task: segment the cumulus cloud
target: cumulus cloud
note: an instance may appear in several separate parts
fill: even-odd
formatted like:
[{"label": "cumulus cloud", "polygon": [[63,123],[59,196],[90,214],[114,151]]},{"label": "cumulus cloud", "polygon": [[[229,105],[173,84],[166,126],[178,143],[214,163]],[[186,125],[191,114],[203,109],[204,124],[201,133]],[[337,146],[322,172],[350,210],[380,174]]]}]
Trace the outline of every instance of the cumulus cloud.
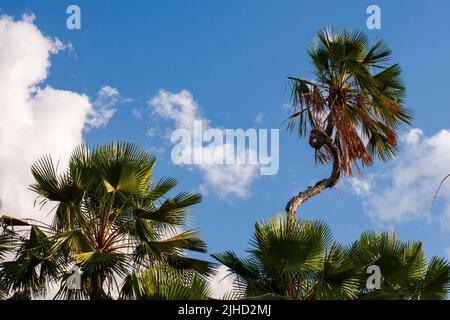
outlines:
[{"label": "cumulus cloud", "polygon": [[369,175],[365,176],[356,176],[349,178],[349,181],[351,185],[353,191],[356,195],[361,196],[370,194],[372,187],[374,176],[375,175]]},{"label": "cumulus cloud", "polygon": [[430,216],[432,199],[440,182],[450,171],[450,130],[442,130],[436,134],[429,137],[425,136],[421,129],[414,128],[401,137],[402,148],[400,153],[388,169],[364,180],[352,179],[351,181],[356,193],[362,196],[365,210],[373,220],[383,223],[396,223],[426,218],[438,219],[444,227],[450,228],[450,184],[444,184],[439,194],[439,205],[433,209],[433,216]]},{"label": "cumulus cloud", "polygon": [[[51,62],[51,56],[65,48],[61,41],[44,36],[34,24],[34,17],[29,15],[17,21],[7,16],[0,16],[0,87],[0,105],[2,113],[0,120],[0,197],[3,203],[2,213],[20,217],[31,217],[49,221],[48,210],[40,211],[33,206],[35,195],[26,188],[33,181],[29,166],[40,156],[49,154],[59,161],[59,169],[64,167],[73,148],[82,142],[82,131],[88,123],[87,118],[96,112],[86,95],[64,90],[58,90],[42,83],[47,77]],[[102,94],[115,96],[114,90],[106,89]]]},{"label": "cumulus cloud", "polygon": [[88,114],[87,123],[90,127],[97,128],[105,127],[116,111],[115,105],[118,103],[119,97],[119,93],[117,89],[110,86],[103,86],[100,90],[96,99],[93,103],[93,107],[92,111]]},{"label": "cumulus cloud", "polygon": [[349,179],[353,192],[358,196],[368,194],[370,191],[371,185],[366,180],[359,177],[353,177]]},{"label": "cumulus cloud", "polygon": [[[194,146],[189,152],[203,155],[203,162],[196,165],[199,169],[203,176],[203,182],[200,188],[204,193],[212,188],[217,195],[224,197],[228,195],[233,195],[243,198],[249,196],[251,183],[258,174],[258,166],[251,164],[207,164],[214,163],[215,158],[223,155],[223,150],[234,150],[234,145],[230,143],[226,143],[224,147],[211,144],[204,146],[200,138],[194,134],[195,123],[201,123],[204,130],[211,129],[210,120],[203,116],[198,105],[189,91],[185,90],[176,93],[172,93],[161,89],[156,96],[148,102],[155,113],[164,118],[174,120],[176,129],[185,129],[189,131],[193,139],[197,139],[200,141],[193,141]],[[243,152],[255,156],[256,150],[247,147]],[[223,132],[224,130],[220,128],[215,128]]]}]

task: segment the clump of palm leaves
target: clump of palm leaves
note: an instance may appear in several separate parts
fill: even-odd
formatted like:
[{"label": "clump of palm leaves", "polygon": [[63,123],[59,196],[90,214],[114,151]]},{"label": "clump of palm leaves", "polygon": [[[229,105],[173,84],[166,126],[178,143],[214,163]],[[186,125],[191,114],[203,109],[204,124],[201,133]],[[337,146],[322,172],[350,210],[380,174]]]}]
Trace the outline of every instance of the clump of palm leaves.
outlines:
[{"label": "clump of palm leaves", "polygon": [[209,300],[212,294],[207,278],[196,273],[177,270],[164,265],[158,265],[149,268],[139,275],[135,274],[128,276],[121,290],[120,299],[147,300]]},{"label": "clump of palm leaves", "polygon": [[[256,299],[290,299],[309,300],[332,299],[445,299],[450,287],[450,266],[446,260],[434,257],[427,263],[420,242],[406,242],[399,240],[394,233],[364,232],[359,240],[346,247],[333,240],[329,226],[319,221],[308,221],[285,216],[278,216],[265,222],[260,222],[255,225],[255,229],[248,258],[240,258],[234,253],[230,251],[212,255],[216,260],[228,267],[235,276],[235,294],[237,298]],[[367,285],[368,276],[367,268],[372,265],[379,266],[381,273],[381,288],[371,290]]]},{"label": "clump of palm leaves", "polygon": [[292,88],[293,109],[288,121],[288,129],[297,128],[300,136],[309,135],[309,145],[315,149],[316,161],[322,164],[332,163],[333,167],[331,175],[302,191],[288,202],[285,210],[291,215],[295,215],[297,208],[311,197],[336,185],[342,175],[352,175],[353,167],[360,165],[367,166],[372,164],[375,157],[385,162],[393,157],[397,150],[397,132],[401,124],[411,124],[412,112],[404,107],[403,102],[405,87],[401,78],[401,71],[398,64],[388,64],[392,54],[387,44],[380,40],[371,44],[364,33],[356,31],[326,29],[318,33],[317,37],[307,50],[313,64],[314,80],[289,77]]},{"label": "clump of palm leaves", "polygon": [[[210,273],[212,265],[208,262],[184,256],[184,250],[206,252],[206,245],[199,237],[195,229],[183,230],[187,223],[187,209],[201,200],[200,194],[180,193],[170,198],[167,193],[176,187],[177,183],[174,178],[163,178],[156,182],[151,179],[156,159],[144,149],[132,144],[122,143],[113,143],[92,148],[82,144],[73,151],[66,171],[58,173],[55,165],[50,157],[42,157],[31,167],[35,182],[30,188],[38,194],[42,206],[48,204],[54,208],[54,217],[52,223],[48,224],[30,219],[20,219],[4,216],[0,220],[3,230],[0,240],[0,256],[5,244],[9,243],[8,248],[15,258],[2,262],[0,266],[0,280],[7,294],[30,298],[46,296],[51,285],[60,286],[55,298],[67,299],[78,298],[107,299],[120,290],[121,285],[131,274],[143,272],[156,264],[164,264],[176,270],[201,275]],[[76,266],[81,270],[81,289],[73,290],[65,285],[68,270]]]}]

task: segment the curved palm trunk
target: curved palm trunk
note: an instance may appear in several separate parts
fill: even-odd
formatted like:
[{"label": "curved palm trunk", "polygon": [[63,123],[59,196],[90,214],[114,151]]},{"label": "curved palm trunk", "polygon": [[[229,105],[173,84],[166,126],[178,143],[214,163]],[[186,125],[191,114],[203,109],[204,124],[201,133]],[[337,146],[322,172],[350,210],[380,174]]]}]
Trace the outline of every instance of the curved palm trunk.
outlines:
[{"label": "curved palm trunk", "polygon": [[340,150],[329,136],[325,133],[317,129],[313,129],[310,134],[309,141],[310,146],[317,150],[324,146],[326,146],[330,151],[333,157],[333,166],[331,175],[327,178],[319,181],[313,186],[309,186],[306,190],[299,193],[288,201],[285,209],[289,217],[295,217],[298,207],[312,197],[318,194],[324,190],[332,187],[336,185],[340,177],[341,171],[341,155]]}]

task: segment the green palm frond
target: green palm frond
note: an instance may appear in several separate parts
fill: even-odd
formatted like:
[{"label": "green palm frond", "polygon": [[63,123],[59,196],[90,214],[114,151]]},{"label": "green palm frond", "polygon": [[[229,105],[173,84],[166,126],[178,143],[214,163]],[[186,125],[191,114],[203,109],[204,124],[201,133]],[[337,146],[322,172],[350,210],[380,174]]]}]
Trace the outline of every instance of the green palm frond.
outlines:
[{"label": "green palm frond", "polygon": [[368,291],[363,287],[361,293],[361,298],[368,299],[404,299],[411,298],[417,290],[413,285],[421,281],[427,267],[421,243],[419,242],[406,242],[398,239],[396,233],[383,233],[371,231],[362,233],[359,241],[354,244],[352,254],[357,262],[364,267],[364,271],[369,265],[375,265],[379,267],[382,275],[381,290]]},{"label": "green palm frond", "polygon": [[92,251],[88,252],[84,252],[73,255],[77,264],[82,268],[83,274],[87,275],[90,274],[95,274],[103,272],[107,269],[110,276],[114,272],[121,276],[125,276],[127,272],[128,260],[126,254],[115,252],[107,252]]},{"label": "green palm frond", "polygon": [[146,201],[146,204],[148,204],[148,201],[153,201],[157,200],[166,194],[178,185],[177,180],[173,178],[169,177],[162,177],[156,184],[156,185],[151,186],[147,196],[145,197]]},{"label": "green palm frond", "polygon": [[38,226],[32,226],[28,233],[28,238],[22,238],[18,246],[15,259],[11,261],[6,261],[1,264],[0,273],[0,278],[9,291],[25,293],[31,297],[41,296],[46,294],[50,283],[55,282],[61,274],[65,265],[65,261],[60,257],[53,258],[50,253],[52,245],[52,241]]},{"label": "green palm frond", "polygon": [[319,221],[306,221],[283,216],[278,216],[265,222],[260,222],[255,225],[255,233],[251,241],[250,257],[246,259],[240,259],[232,251],[213,255],[215,259],[229,268],[236,276],[235,291],[249,297],[262,296],[267,294],[298,299],[308,292],[313,281],[304,281],[319,273],[324,263],[326,250],[331,244],[331,231],[325,224]]},{"label": "green palm frond", "polygon": [[176,270],[180,270],[188,272],[194,272],[200,275],[208,276],[214,274],[214,268],[215,264],[207,261],[191,258],[175,254],[173,255],[169,255],[166,260],[167,265]]},{"label": "green palm frond", "polygon": [[448,261],[434,256],[430,261],[422,281],[421,281],[416,298],[422,300],[443,300],[447,298],[450,287],[450,265]]},{"label": "green palm frond", "polygon": [[179,272],[166,268],[160,268],[154,267],[149,269],[143,274],[138,276],[134,275],[131,278],[134,298],[138,300],[207,300],[211,295],[211,290],[206,279],[196,274],[194,274]]},{"label": "green palm frond", "polygon": [[173,236],[163,239],[156,241],[147,241],[146,244],[153,248],[153,252],[158,251],[164,253],[173,253],[180,249],[184,249],[199,252],[206,253],[206,245],[204,241],[199,237],[196,230],[186,230],[188,231],[181,232]]},{"label": "green palm frond", "polygon": [[155,162],[155,157],[142,148],[136,145],[128,143],[117,142],[111,144],[100,146],[94,151],[94,157],[95,165],[102,176],[104,185],[107,192],[122,192],[126,193],[143,194],[147,191]]},{"label": "green palm frond", "polygon": [[234,289],[233,298],[248,298],[260,296],[274,290],[266,284],[261,272],[263,272],[262,268],[257,260],[247,259],[240,259],[234,252],[229,251],[211,255],[214,259],[221,263],[230,269],[232,274],[236,275],[236,279],[233,284]]},{"label": "green palm frond", "polygon": [[92,250],[94,245],[88,237],[84,234],[82,230],[76,229],[77,230],[72,230],[61,233],[56,236],[52,249],[52,254],[58,254],[62,252],[80,253],[84,252],[88,252]]},{"label": "green palm frond", "polygon": [[[375,299],[445,299],[449,289],[449,266],[448,261],[434,257],[427,265],[420,242],[408,242],[398,239],[395,233],[369,231],[362,233],[359,240],[346,247],[332,241],[330,229],[321,221],[307,221],[289,216],[278,216],[255,225],[255,233],[251,241],[250,257],[244,259],[240,258],[234,253],[230,251],[212,255],[214,259],[226,266],[235,277],[233,298],[244,299],[290,299],[313,300],[360,299],[364,300]],[[381,273],[381,289],[372,289],[367,287],[368,267],[374,265],[379,266]]]},{"label": "green palm frond", "polygon": [[319,221],[310,222],[296,219],[292,220],[279,216],[264,223],[257,223],[255,227],[255,234],[251,242],[253,248],[250,250],[251,254],[257,257],[267,271],[276,273],[281,272],[288,271],[316,270],[320,267],[324,257],[324,249],[331,243],[331,230],[323,223]]},{"label": "green palm frond", "polygon": [[50,157],[46,156],[41,158],[32,165],[32,173],[36,182],[30,186],[30,189],[35,192],[40,196],[42,207],[48,202],[56,202],[57,204],[54,219],[54,226],[61,230],[70,228],[76,226],[79,221],[83,218],[78,209],[84,193],[83,186],[79,180],[79,176],[73,176],[66,172],[61,174],[57,174],[55,165]]},{"label": "green palm frond", "polygon": [[350,248],[346,248],[336,243],[334,243],[327,252],[323,267],[315,283],[310,291],[313,295],[315,299],[325,300],[332,299],[356,299],[358,295],[357,292],[362,283],[362,268],[352,259],[350,253],[349,255]]},{"label": "green palm frond", "polygon": [[174,197],[166,200],[159,206],[157,206],[152,202],[145,207],[141,209],[136,209],[136,215],[140,218],[146,219],[165,224],[176,226],[180,226],[186,224],[186,209],[196,204],[201,202],[201,195],[197,194],[184,193],[180,193]]}]

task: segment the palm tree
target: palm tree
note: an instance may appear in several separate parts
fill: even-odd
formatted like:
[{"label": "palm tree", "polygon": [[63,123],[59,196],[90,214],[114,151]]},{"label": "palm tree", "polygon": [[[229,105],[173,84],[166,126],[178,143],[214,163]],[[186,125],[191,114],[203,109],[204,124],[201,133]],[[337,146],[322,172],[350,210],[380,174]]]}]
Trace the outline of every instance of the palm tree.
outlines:
[{"label": "palm tree", "polygon": [[326,189],[335,186],[342,175],[352,176],[353,167],[368,166],[372,164],[375,157],[383,161],[391,159],[397,152],[397,130],[402,123],[410,124],[413,114],[402,105],[405,89],[401,76],[399,64],[388,65],[391,55],[391,49],[381,40],[371,44],[362,32],[338,31],[327,29],[318,33],[317,38],[308,49],[308,53],[313,63],[315,81],[289,77],[292,88],[293,111],[288,120],[288,128],[292,131],[296,126],[300,136],[305,136],[309,131],[309,144],[315,151],[315,161],[321,164],[332,163],[332,174],[294,196],[286,205],[286,212],[293,216],[301,204]]},{"label": "palm tree", "polygon": [[[236,277],[235,286],[236,298],[257,299],[298,299],[302,300],[323,299],[444,299],[450,288],[450,267],[447,261],[433,257],[428,265],[425,259],[420,242],[404,242],[398,239],[395,234],[368,232],[362,234],[360,239],[349,246],[343,246],[333,241],[329,227],[320,221],[307,221],[285,216],[278,216],[266,222],[257,223],[249,252],[250,256],[244,259],[239,258],[236,254],[230,251],[213,255],[216,260],[228,267]],[[381,288],[377,290],[369,290],[366,285],[368,275],[365,270],[372,265],[380,266],[381,273]]]},{"label": "palm tree", "polygon": [[[46,295],[49,284],[60,283],[60,288],[55,298],[79,298],[102,299],[111,298],[113,291],[119,292],[120,282],[134,272],[142,272],[156,263],[162,263],[177,269],[206,274],[211,271],[211,263],[187,257],[183,254],[184,250],[206,252],[206,245],[199,237],[195,229],[181,230],[187,224],[187,209],[202,200],[200,194],[180,193],[172,197],[165,195],[178,184],[174,178],[162,178],[155,183],[151,180],[156,159],[144,149],[132,144],[119,142],[93,148],[83,145],[73,151],[66,171],[58,174],[57,169],[50,157],[42,157],[31,167],[35,182],[30,188],[39,195],[40,205],[53,204],[55,217],[50,225],[29,219],[20,220],[3,216],[0,221],[19,240],[15,250],[15,259],[1,264],[0,275],[11,292],[26,292],[30,297]],[[77,266],[81,272],[81,288],[73,291],[65,285],[68,270]]]}]

